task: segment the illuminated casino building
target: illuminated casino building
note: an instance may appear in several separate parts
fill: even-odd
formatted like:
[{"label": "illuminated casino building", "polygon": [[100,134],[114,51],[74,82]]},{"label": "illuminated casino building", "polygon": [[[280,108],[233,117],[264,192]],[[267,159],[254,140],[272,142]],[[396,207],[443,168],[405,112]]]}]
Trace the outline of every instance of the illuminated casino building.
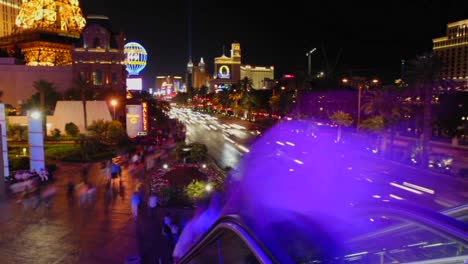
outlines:
[{"label": "illuminated casino building", "polygon": [[174,95],[179,92],[185,92],[183,83],[182,78],[181,76],[157,76],[155,85],[156,89],[155,94],[159,96]]},{"label": "illuminated casino building", "polygon": [[273,66],[267,67],[254,67],[249,65],[241,66],[241,48],[239,43],[235,42],[231,44],[231,53],[229,58],[224,54],[220,57],[215,58],[215,73],[213,74],[213,78],[210,82],[210,88],[216,91],[224,89],[228,89],[233,85],[237,85],[242,79],[246,77],[252,80],[254,90],[255,89],[263,89],[263,87],[268,88],[265,84],[274,79],[274,70]]},{"label": "illuminated casino building", "polygon": [[[54,84],[57,91],[62,93],[73,86],[73,76],[72,72],[73,64],[73,45],[78,42],[82,31],[87,24],[77,1],[58,0],[54,1],[49,0],[45,1],[33,0],[29,1],[23,1],[17,13],[17,18],[11,34],[0,38],[0,49],[10,57],[0,57],[0,81],[3,93],[2,101],[17,107],[26,102],[27,99],[37,92],[33,85],[35,81],[42,79],[46,80]],[[0,0],[0,13],[13,11],[7,9],[15,6],[10,3],[16,2],[9,0]],[[9,19],[8,15],[0,18],[4,22]]]},{"label": "illuminated casino building", "polygon": [[238,84],[241,78],[240,72],[241,60],[241,51],[240,44],[236,42],[232,44],[231,52],[231,56],[227,57],[224,53],[221,57],[216,57],[214,61],[215,64],[213,78],[210,83],[211,87],[215,90],[225,89],[229,89],[233,85]]},{"label": "illuminated casino building", "polygon": [[249,65],[242,65],[241,68],[241,79],[244,79],[246,77],[252,80],[252,84],[254,89],[264,89],[271,88],[270,82],[274,79],[274,68],[273,66],[267,67],[253,67]]},{"label": "illuminated casino building", "polygon": [[440,57],[446,66],[441,73],[441,78],[447,80],[452,80],[461,83],[465,90],[468,89],[468,19],[467,19],[447,24],[447,36],[433,39],[433,49],[435,54]]},{"label": "illuminated casino building", "polygon": [[201,57],[200,61],[197,66],[194,66],[193,73],[193,85],[194,89],[199,89],[202,87],[208,87],[209,89],[210,81],[210,73],[209,75],[206,69],[206,65],[203,59]]},{"label": "illuminated casino building", "polygon": [[124,57],[124,43],[125,39],[123,33],[115,31],[112,26],[108,17],[95,15],[91,15],[87,17],[87,24],[83,31],[79,42],[74,45],[73,54],[73,75],[75,80],[81,77],[88,81],[90,87],[94,92],[111,91],[123,99],[125,94],[126,78],[127,74],[125,70]]},{"label": "illuminated casino building", "polygon": [[17,16],[19,13],[22,1],[23,0],[0,0],[0,37],[6,36],[12,34]]},{"label": "illuminated casino building", "polygon": [[72,65],[72,47],[73,43],[77,42],[83,29],[86,25],[86,21],[79,6],[79,2],[75,0],[32,0],[23,2],[19,11],[12,34],[0,38],[0,48],[5,49],[11,55],[15,55],[19,56],[18,49],[26,65],[31,66],[49,66]]}]

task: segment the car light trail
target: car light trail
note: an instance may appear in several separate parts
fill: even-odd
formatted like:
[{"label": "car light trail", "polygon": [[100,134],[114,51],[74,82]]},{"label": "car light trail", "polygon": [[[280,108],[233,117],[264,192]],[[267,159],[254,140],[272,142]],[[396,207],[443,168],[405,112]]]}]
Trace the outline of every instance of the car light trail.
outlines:
[{"label": "car light trail", "polygon": [[404,198],[398,196],[393,194],[388,195],[392,198],[396,199],[397,200],[404,200]]},{"label": "car light trail", "polygon": [[390,185],[391,185],[398,188],[411,192],[416,194],[421,195],[424,193],[422,192],[408,187],[395,183],[391,182]]},{"label": "car light trail", "polygon": [[406,182],[403,182],[403,185],[406,186],[411,187],[411,188],[419,190],[433,195],[435,194],[435,191],[431,189],[414,184]]}]

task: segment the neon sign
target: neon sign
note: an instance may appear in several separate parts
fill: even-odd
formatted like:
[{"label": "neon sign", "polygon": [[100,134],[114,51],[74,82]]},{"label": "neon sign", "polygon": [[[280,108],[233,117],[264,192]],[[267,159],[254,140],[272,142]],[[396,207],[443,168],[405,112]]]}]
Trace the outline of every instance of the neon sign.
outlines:
[{"label": "neon sign", "polygon": [[142,102],[143,110],[143,131],[148,131],[148,107],[146,102],[144,102],[143,104]]},{"label": "neon sign", "polygon": [[219,67],[218,72],[218,77],[222,79],[231,79],[231,75],[229,67],[227,65],[223,65]]}]

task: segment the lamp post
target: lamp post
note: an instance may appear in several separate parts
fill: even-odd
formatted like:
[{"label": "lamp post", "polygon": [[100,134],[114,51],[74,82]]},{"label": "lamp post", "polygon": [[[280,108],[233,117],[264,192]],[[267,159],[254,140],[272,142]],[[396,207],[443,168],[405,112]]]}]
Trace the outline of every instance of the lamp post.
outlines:
[{"label": "lamp post", "polygon": [[359,131],[359,127],[361,118],[361,100],[362,86],[363,85],[359,84],[358,91],[358,107],[357,111],[358,109],[357,118],[357,131]]},{"label": "lamp post", "polygon": [[307,55],[305,56],[308,56],[308,75],[311,76],[311,54],[316,51],[316,48],[314,48],[305,54]]},{"label": "lamp post", "polygon": [[[357,118],[356,131],[359,131],[359,127],[361,118],[361,100],[362,88],[362,84],[360,81],[354,82],[354,81],[349,85],[354,85],[352,84],[357,83],[358,87],[358,101],[357,114]],[[346,78],[344,78],[340,81],[345,85],[347,85],[350,83],[350,79]]]},{"label": "lamp post", "polygon": [[115,99],[112,99],[111,102],[110,102],[113,107],[113,118],[115,121],[116,117],[116,107],[118,103],[119,102]]}]

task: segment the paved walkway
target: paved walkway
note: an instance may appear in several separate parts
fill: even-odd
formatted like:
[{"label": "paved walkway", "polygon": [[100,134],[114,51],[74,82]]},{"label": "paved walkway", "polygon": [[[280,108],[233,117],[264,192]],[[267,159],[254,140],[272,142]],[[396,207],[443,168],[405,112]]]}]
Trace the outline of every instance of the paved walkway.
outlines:
[{"label": "paved walkway", "polygon": [[[77,202],[67,199],[66,188],[68,181],[80,182],[80,164],[60,163],[54,184],[59,190],[51,208],[40,207],[25,214],[21,204],[12,199],[0,202],[0,263],[8,264],[12,263],[33,264],[50,263],[126,263],[127,258],[134,256],[139,256],[142,263],[169,263],[170,253],[167,244],[161,234],[162,217],[168,209],[159,208],[155,217],[150,217],[143,212],[142,217],[136,222],[132,219],[130,207],[130,197],[137,184],[137,176],[124,168],[121,183],[117,182],[112,189],[112,193],[106,190],[104,182],[100,180],[99,164],[92,164],[89,175],[89,181],[97,186],[97,199],[93,207],[80,207]],[[188,219],[191,215],[191,210],[179,210],[171,209],[172,213]]]}]

